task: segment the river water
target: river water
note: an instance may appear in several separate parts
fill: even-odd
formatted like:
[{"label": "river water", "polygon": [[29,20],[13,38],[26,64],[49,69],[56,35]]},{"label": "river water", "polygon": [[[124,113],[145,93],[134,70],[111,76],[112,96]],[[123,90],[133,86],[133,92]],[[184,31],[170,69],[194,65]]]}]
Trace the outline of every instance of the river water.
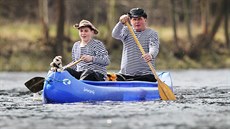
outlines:
[{"label": "river water", "polygon": [[137,102],[106,102],[84,103],[58,104],[42,104],[41,101],[33,100],[33,94],[24,86],[24,82],[36,76],[45,76],[46,72],[42,73],[0,72],[0,129],[54,129],[65,129],[63,128],[72,129],[146,129],[230,129],[230,69],[221,69],[219,70],[184,70],[170,71],[173,81],[175,94],[177,97],[177,101],[159,101]]}]

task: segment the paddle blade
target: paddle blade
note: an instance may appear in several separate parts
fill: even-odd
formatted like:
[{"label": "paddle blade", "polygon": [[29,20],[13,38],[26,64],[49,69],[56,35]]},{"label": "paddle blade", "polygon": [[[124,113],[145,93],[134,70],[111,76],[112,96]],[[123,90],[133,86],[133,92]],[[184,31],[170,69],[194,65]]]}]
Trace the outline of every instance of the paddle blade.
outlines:
[{"label": "paddle blade", "polygon": [[36,93],[42,90],[43,88],[45,78],[41,77],[35,77],[29,80],[30,81],[25,82],[25,85],[31,92]]},{"label": "paddle blade", "polygon": [[170,86],[168,86],[163,82],[159,79],[157,80],[158,82],[158,89],[160,96],[162,100],[176,100],[176,98],[174,94],[170,88],[168,87]]}]

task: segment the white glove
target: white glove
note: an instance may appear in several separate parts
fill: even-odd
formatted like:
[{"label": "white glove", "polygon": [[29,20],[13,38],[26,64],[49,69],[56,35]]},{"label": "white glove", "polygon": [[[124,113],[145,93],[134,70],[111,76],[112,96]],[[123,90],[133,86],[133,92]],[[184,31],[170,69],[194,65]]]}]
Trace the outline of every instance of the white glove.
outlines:
[{"label": "white glove", "polygon": [[56,72],[56,71],[61,72],[63,70],[62,65],[62,57],[61,56],[57,56],[52,60],[54,61],[50,63],[51,69],[49,70]]}]

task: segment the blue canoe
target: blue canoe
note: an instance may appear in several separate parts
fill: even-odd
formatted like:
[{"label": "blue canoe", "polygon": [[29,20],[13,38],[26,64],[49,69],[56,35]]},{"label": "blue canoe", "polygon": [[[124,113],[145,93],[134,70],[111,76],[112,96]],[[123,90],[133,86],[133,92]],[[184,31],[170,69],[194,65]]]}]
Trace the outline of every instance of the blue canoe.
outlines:
[{"label": "blue canoe", "polygon": [[[44,85],[42,97],[44,103],[66,103],[81,102],[104,101],[140,101],[159,100],[160,98],[158,90],[157,83],[153,82],[133,81],[95,81],[77,80],[66,71],[61,72],[50,72],[47,76]],[[171,77],[169,72],[162,72],[158,74],[160,79],[165,83],[172,89],[172,82]]]}]

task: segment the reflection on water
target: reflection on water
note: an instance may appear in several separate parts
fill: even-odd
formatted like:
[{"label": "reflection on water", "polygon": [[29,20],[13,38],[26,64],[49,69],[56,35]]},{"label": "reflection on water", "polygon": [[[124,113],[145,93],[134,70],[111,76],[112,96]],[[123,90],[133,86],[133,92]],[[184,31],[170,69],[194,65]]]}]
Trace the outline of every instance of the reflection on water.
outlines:
[{"label": "reflection on water", "polygon": [[229,123],[230,119],[230,70],[188,70],[184,71],[171,71],[171,75],[173,79],[175,93],[178,99],[175,101],[160,101],[138,102],[108,102],[82,103],[60,104],[42,104],[41,101],[33,101],[33,94],[24,86],[24,82],[35,76],[40,76],[44,77],[46,73],[0,73],[0,129],[27,129],[55,128],[60,129],[64,128],[73,129],[79,128],[84,129],[98,128],[102,129],[106,128],[115,129],[137,129],[141,128],[145,129],[154,128],[164,129],[166,128],[173,129],[177,128],[181,129],[190,128],[201,128],[207,129],[211,128],[226,129],[230,127]]}]

